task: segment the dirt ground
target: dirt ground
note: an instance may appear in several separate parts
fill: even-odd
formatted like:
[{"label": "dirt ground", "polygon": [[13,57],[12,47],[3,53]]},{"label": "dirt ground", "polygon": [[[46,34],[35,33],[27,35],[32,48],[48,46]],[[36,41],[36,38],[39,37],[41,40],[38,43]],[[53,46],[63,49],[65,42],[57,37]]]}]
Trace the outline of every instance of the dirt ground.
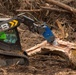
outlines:
[{"label": "dirt ground", "polygon": [[[0,75],[4,75],[2,74],[7,75],[76,75],[76,70],[73,70],[66,60],[57,55],[54,55],[50,53],[48,54],[43,55],[39,54],[29,57],[29,62],[30,62],[29,66],[11,66],[8,68],[1,68],[0,71]],[[20,33],[21,39],[22,49],[24,49],[22,50],[27,49],[43,41],[44,40],[40,35],[33,33],[28,30],[27,31],[25,26],[24,30],[25,28],[25,31],[24,31]]]},{"label": "dirt ground", "polygon": [[[29,66],[14,66],[7,68],[0,68],[0,75],[76,75],[76,70],[72,69],[70,65],[68,65],[68,62],[64,59],[59,56],[51,54],[50,52],[49,54],[47,54],[43,55],[39,54],[29,57],[29,62],[30,62]],[[53,31],[55,34],[55,35],[60,37],[61,35],[60,31],[56,24],[56,20],[58,20],[63,23],[63,26],[65,30],[65,34],[66,33],[69,35],[64,39],[72,42],[76,42],[76,22],[75,18],[76,20],[75,14],[73,15],[74,14],[65,13],[61,13],[53,11],[46,11],[43,13],[42,14],[42,10],[41,12],[38,12],[30,13],[34,16],[39,20],[42,21],[46,21],[49,26],[52,27],[53,27]],[[15,11],[17,9],[30,9],[31,7],[32,6],[32,8],[39,8],[40,5],[44,5],[47,3],[43,4],[41,4],[45,2],[41,0],[32,0],[32,3],[31,6],[29,1],[31,1],[31,0],[27,1],[28,0],[23,0],[21,1],[17,0],[17,2],[14,0],[9,0],[11,1],[4,0],[4,2],[1,0],[0,2],[3,4],[1,5],[5,7],[1,7],[1,13],[9,15],[13,15],[19,13]],[[42,42],[45,39],[42,36],[36,33],[33,33],[26,29],[28,28],[23,25],[20,26],[20,28],[24,31],[20,32],[19,31],[21,41],[22,49],[25,50],[31,47],[32,47],[37,44]],[[58,0],[59,1],[60,1],[71,6],[76,8],[76,1],[74,0],[62,0],[64,1]],[[52,7],[56,7],[54,4]],[[7,7],[7,10],[2,10],[5,9],[6,9]],[[26,15],[28,15],[27,12]],[[16,2],[17,4],[14,3]],[[14,9],[14,10],[10,10],[13,9]],[[8,6],[7,4],[8,2]],[[17,3],[18,2],[20,3]],[[33,4],[33,7],[32,5]]]}]

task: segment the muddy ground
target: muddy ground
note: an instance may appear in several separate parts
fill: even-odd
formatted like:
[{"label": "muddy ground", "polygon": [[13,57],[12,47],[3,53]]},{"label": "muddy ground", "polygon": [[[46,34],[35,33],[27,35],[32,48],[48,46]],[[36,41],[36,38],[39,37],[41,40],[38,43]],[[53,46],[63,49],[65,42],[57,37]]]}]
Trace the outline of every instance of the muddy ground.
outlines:
[{"label": "muddy ground", "polygon": [[[76,75],[76,70],[72,69],[70,65],[68,65],[68,62],[64,59],[59,56],[51,54],[51,53],[43,55],[38,54],[30,57],[29,58],[30,65],[28,66],[15,66],[7,68],[0,68],[0,75]],[[53,28],[53,32],[55,33],[56,37],[59,37],[64,40],[65,38],[65,40],[73,42],[76,42],[76,22],[75,18],[76,20],[75,14],[66,13],[62,13],[53,11],[43,11],[39,12],[31,12],[32,15],[36,17],[36,18],[42,22],[43,21],[47,22],[48,25]],[[17,1],[13,0],[3,0],[3,1],[1,0],[0,2],[2,7],[0,7],[0,12],[7,15],[12,15],[10,16],[15,15],[19,13],[14,10],[19,9],[31,9],[31,6],[32,6],[33,9],[41,7],[39,6],[42,5],[46,5],[45,1],[40,0],[21,0],[23,1],[15,0]],[[24,31],[19,32],[21,41],[22,49],[25,50],[37,44],[42,42],[45,39],[42,36],[35,33],[30,32],[23,24],[22,26],[19,27]],[[64,27],[65,33],[69,34],[63,39],[60,32],[61,32],[56,24],[56,20],[58,20],[63,23],[62,26]],[[62,0],[57,0],[60,1],[73,7],[76,8],[76,1],[74,0],[68,0],[70,1],[65,0],[61,1]],[[52,7],[56,7],[54,4]],[[28,16],[27,12],[26,15]],[[3,14],[1,17],[4,16]],[[30,2],[28,1],[32,1]],[[29,4],[31,3],[31,5]],[[32,17],[31,15],[30,17]]]}]

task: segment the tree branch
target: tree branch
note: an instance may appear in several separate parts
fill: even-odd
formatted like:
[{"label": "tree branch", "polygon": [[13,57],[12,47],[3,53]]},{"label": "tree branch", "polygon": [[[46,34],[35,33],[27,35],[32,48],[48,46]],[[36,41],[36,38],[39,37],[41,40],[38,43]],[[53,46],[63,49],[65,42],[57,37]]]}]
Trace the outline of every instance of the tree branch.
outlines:
[{"label": "tree branch", "polygon": [[26,50],[26,51],[29,56],[39,53],[44,54],[42,53],[50,52],[54,52],[54,53],[59,55],[66,59],[66,60],[71,63],[68,64],[73,64],[75,68],[76,66],[76,44],[75,43],[71,43],[67,41],[63,41],[58,39],[56,39],[59,45],[55,46],[51,44],[50,44],[46,41],[41,42],[43,43],[38,44],[35,46],[31,48]]},{"label": "tree branch", "polygon": [[37,12],[41,11],[41,9],[37,9],[27,10],[23,10],[19,9],[15,11],[20,12]]},{"label": "tree branch", "polygon": [[53,11],[66,13],[71,13],[69,11],[60,9],[48,7],[45,7],[41,6],[41,8],[45,10],[49,10]]},{"label": "tree branch", "polygon": [[45,0],[46,2],[51,3],[56,5],[69,11],[73,13],[76,13],[76,9],[67,5],[62,3],[58,1],[52,0]]}]

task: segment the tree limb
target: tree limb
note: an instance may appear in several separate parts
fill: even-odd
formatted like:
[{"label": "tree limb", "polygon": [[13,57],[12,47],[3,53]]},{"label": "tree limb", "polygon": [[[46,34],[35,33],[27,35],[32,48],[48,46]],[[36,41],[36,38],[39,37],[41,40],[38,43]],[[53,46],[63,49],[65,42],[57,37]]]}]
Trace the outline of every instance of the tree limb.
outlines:
[{"label": "tree limb", "polygon": [[67,5],[62,3],[58,1],[52,0],[45,0],[46,2],[51,3],[56,5],[69,11],[73,13],[76,13],[76,9]]},{"label": "tree limb", "polygon": [[50,44],[46,41],[41,42],[43,43],[38,44],[35,46],[31,48],[26,50],[26,51],[29,56],[39,53],[53,52],[54,52],[54,53],[59,55],[65,58],[66,60],[74,65],[75,68],[76,66],[76,44],[75,43],[71,43],[66,41],[61,41],[63,40],[56,39],[59,45],[55,46],[51,44]]}]

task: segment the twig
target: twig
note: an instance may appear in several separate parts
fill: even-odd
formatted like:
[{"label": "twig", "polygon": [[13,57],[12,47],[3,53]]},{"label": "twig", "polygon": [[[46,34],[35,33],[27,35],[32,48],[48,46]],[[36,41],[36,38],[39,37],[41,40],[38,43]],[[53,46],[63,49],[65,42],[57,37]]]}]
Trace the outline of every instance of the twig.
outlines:
[{"label": "twig", "polygon": [[1,71],[3,71],[3,75],[7,75],[8,74],[7,71],[8,70],[6,70],[2,68],[1,67]]},{"label": "twig", "polygon": [[4,14],[0,13],[1,16],[10,17],[11,17],[11,16]]},{"label": "twig", "polygon": [[5,21],[11,19],[9,18],[0,18],[0,21]]},{"label": "twig", "polygon": [[43,9],[39,9],[27,10],[23,10],[19,9],[15,11],[20,12],[38,12],[42,10]]},{"label": "twig", "polygon": [[57,18],[56,23],[59,28],[61,32],[62,37],[64,40],[65,36],[64,27],[62,26],[62,22],[60,22]]},{"label": "twig", "polygon": [[54,8],[49,7],[45,7],[41,6],[42,9],[49,10],[53,11],[66,13],[71,13],[65,10]]},{"label": "twig", "polygon": [[72,7],[71,7],[68,5],[62,3],[58,1],[52,0],[46,0],[46,2],[51,3],[56,5],[69,11],[73,13],[76,13],[76,9]]}]

